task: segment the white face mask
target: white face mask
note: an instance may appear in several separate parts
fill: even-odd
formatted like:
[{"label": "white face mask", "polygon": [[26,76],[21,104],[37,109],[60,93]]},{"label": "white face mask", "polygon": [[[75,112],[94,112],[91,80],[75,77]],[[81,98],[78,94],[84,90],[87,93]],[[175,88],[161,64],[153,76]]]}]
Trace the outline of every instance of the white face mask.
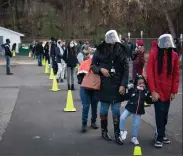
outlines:
[{"label": "white face mask", "polygon": [[93,58],[93,54],[92,55],[91,53],[90,58]]},{"label": "white face mask", "polygon": [[70,43],[70,47],[73,48],[74,46],[74,44],[72,43]]}]

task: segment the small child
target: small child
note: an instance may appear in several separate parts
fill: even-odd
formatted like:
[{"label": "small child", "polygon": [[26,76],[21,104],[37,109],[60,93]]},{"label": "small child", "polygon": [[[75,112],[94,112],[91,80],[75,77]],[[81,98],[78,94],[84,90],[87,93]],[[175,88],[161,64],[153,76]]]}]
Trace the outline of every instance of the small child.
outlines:
[{"label": "small child", "polygon": [[127,135],[127,131],[124,130],[124,123],[128,116],[129,117],[132,113],[133,117],[133,129],[131,142],[135,145],[139,145],[139,142],[137,138],[138,134],[138,130],[141,118],[141,115],[145,114],[144,104],[145,102],[149,104],[153,103],[152,102],[152,99],[150,93],[147,89],[147,84],[145,78],[141,75],[137,75],[137,76],[134,81],[134,83],[130,82],[132,83],[128,85],[128,93],[125,94],[124,97],[125,100],[128,100],[127,104],[125,107],[125,109],[120,118],[120,137],[123,142],[125,140]]}]

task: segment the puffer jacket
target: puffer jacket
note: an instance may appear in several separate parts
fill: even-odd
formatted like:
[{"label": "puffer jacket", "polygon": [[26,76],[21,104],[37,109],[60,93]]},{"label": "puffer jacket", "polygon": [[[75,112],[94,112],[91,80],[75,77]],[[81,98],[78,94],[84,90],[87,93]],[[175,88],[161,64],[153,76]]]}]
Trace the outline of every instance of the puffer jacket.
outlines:
[{"label": "puffer jacket", "polygon": [[153,40],[151,44],[151,47],[150,52],[154,50],[152,49],[156,49],[158,45],[158,44],[157,40]]},{"label": "puffer jacket", "polygon": [[164,102],[165,102],[171,99],[170,98],[171,93],[174,94],[178,93],[179,81],[179,61],[177,53],[173,51],[172,54],[172,74],[169,76],[167,76],[167,54],[164,55],[163,62],[162,72],[159,76],[157,66],[158,66],[158,62],[157,58],[158,54],[158,49],[156,48],[151,51],[147,64],[147,69],[146,67],[147,75],[147,80],[149,88],[151,93],[155,91],[156,92],[160,95],[160,100]]},{"label": "puffer jacket", "polygon": [[90,71],[90,70],[92,59],[90,58],[86,60],[81,63],[78,69],[77,77],[78,79],[78,84],[81,84],[85,75]]},{"label": "puffer jacket", "polygon": [[[121,96],[119,93],[119,90],[120,86],[127,86],[128,82],[129,69],[129,65],[125,48],[122,44],[118,43],[115,44],[113,50],[110,44],[108,44],[104,41],[103,43],[98,46],[96,51],[93,57],[92,62],[91,68],[93,72],[100,75],[101,81],[101,87],[100,91],[95,92],[97,97],[100,102],[111,103],[111,104],[120,102],[122,101]],[[115,71],[115,73],[113,76],[109,77],[105,77],[101,72],[101,68],[105,68],[106,69],[110,72],[112,68],[112,60]]]},{"label": "puffer jacket", "polygon": [[128,111],[134,114],[138,114],[140,115],[145,114],[144,103],[146,102],[148,104],[152,104],[153,102],[152,103],[152,98],[150,93],[147,89],[141,90],[136,89],[138,88],[132,88],[127,91],[129,92],[125,94],[123,98],[124,100],[128,100],[127,105],[125,107]]},{"label": "puffer jacket", "polygon": [[4,45],[5,49],[5,55],[8,56],[12,57],[12,54],[10,49],[10,45],[7,43]]}]

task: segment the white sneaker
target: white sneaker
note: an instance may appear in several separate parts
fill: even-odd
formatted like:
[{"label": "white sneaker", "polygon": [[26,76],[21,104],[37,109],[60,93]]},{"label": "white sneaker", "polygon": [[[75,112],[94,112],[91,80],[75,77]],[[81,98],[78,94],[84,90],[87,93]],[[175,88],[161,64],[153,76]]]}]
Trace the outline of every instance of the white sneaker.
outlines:
[{"label": "white sneaker", "polygon": [[127,135],[127,131],[120,131],[120,137],[122,140],[126,140]]},{"label": "white sneaker", "polygon": [[138,141],[137,137],[133,137],[131,140],[131,144],[132,143],[135,145],[139,145],[139,141]]}]

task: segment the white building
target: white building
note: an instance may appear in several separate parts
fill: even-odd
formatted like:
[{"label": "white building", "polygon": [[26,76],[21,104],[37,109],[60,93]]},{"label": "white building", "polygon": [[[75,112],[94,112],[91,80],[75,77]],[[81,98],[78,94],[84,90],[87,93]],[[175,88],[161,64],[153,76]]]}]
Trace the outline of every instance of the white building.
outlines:
[{"label": "white building", "polygon": [[[6,28],[0,26],[0,45],[1,45],[7,41],[6,40],[6,39],[10,39],[11,43],[10,42],[11,48],[14,43],[15,43],[17,44],[16,49],[17,54],[18,52],[19,45],[21,42],[21,37],[22,37],[25,35],[11,30],[10,29],[6,29]],[[0,52],[1,50],[1,46],[0,47]]]}]

